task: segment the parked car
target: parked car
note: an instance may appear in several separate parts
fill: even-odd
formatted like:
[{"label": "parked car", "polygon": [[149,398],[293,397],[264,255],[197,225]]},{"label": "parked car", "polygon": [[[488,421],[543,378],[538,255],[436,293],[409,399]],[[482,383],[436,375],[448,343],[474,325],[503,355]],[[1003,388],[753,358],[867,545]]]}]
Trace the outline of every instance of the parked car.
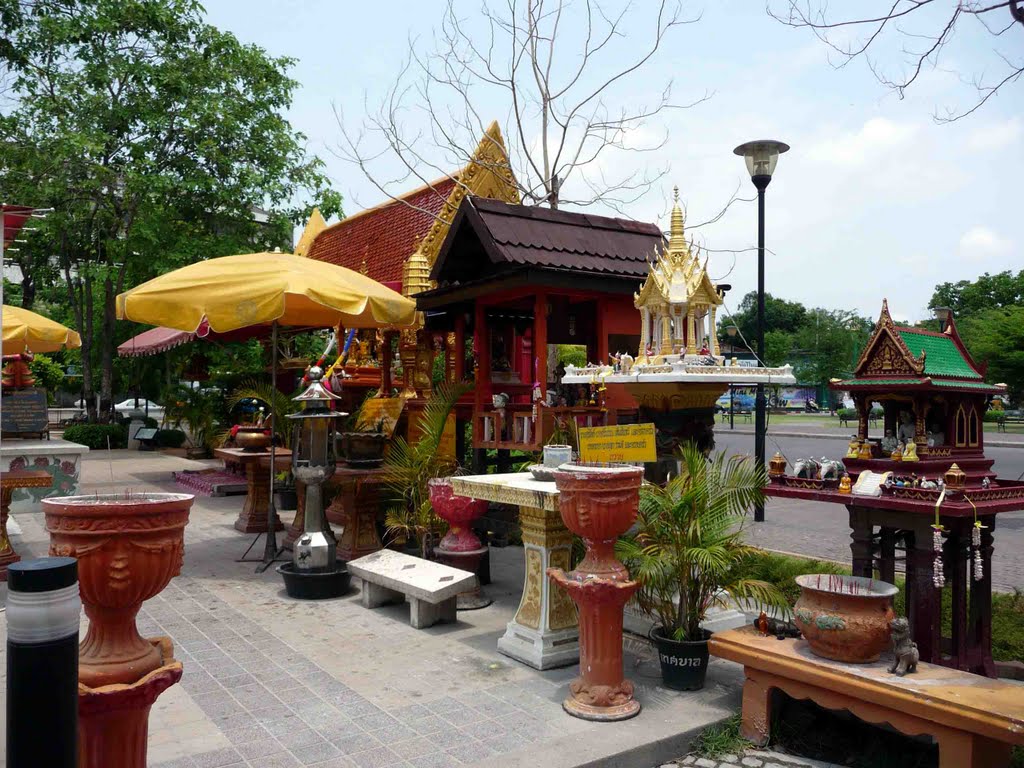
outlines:
[{"label": "parked car", "polygon": [[137,400],[134,398],[130,398],[114,405],[114,409],[118,414],[126,414],[135,411],[146,412],[147,410],[152,417],[154,412],[162,413],[164,409],[160,404],[141,398]]}]

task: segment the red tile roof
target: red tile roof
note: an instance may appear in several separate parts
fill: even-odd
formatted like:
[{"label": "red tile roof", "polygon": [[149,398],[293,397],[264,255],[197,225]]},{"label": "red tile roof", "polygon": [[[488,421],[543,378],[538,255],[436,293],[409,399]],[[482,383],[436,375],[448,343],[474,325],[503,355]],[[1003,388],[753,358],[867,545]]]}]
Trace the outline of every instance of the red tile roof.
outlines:
[{"label": "red tile roof", "polygon": [[329,262],[360,272],[365,258],[368,276],[380,282],[401,281],[403,267],[419,240],[425,236],[455,186],[454,179],[446,178],[401,196],[399,200],[390,201],[347,218],[321,232],[314,241],[308,254],[310,258]]}]

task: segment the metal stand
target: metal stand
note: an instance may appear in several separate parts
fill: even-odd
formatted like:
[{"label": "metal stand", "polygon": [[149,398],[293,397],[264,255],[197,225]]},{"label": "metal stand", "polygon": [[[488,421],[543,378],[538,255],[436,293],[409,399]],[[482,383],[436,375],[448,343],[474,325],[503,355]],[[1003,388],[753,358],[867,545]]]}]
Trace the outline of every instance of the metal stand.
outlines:
[{"label": "metal stand", "polygon": [[[276,447],[274,442],[276,435],[276,420],[274,410],[271,405],[270,411],[271,433],[268,510],[267,515],[267,528],[264,554],[260,565],[256,569],[256,573],[262,573],[273,564],[283,549],[277,546],[275,523],[277,516],[274,501],[274,487]],[[272,393],[277,392],[278,342],[278,325],[276,319],[272,325],[272,382]]]},{"label": "metal stand", "polygon": [[[260,563],[255,572],[262,573],[274,562],[285,562],[289,558],[279,558],[284,551],[284,546],[277,547],[270,562],[266,562],[266,551],[261,559],[248,558],[247,555],[252,551],[256,544],[262,536],[267,535],[261,531],[252,541],[240,558],[235,559],[235,562],[256,562]],[[276,539],[274,545],[276,548]]]}]

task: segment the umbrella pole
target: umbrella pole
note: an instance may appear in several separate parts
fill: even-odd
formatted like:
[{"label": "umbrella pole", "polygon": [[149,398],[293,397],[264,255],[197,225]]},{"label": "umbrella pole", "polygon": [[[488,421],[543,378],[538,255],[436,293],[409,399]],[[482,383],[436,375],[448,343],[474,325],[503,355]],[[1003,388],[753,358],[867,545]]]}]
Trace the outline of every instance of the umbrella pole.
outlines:
[{"label": "umbrella pole", "polygon": [[[262,574],[275,560],[279,552],[277,547],[275,525],[277,517],[274,499],[274,487],[276,446],[274,440],[276,433],[276,419],[272,402],[270,406],[271,438],[271,447],[269,481],[269,492],[267,512],[267,528],[263,560],[255,571]],[[278,350],[278,324],[276,320],[272,324],[272,362],[271,379],[272,386],[271,397],[276,396],[277,384]]]}]

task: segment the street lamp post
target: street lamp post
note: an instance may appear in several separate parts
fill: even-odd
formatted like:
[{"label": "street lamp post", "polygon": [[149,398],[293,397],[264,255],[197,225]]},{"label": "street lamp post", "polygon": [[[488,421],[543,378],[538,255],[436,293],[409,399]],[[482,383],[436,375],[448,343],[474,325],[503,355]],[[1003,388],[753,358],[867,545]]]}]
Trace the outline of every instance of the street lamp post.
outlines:
[{"label": "street lamp post", "polygon": [[[758,279],[757,302],[757,355],[759,364],[764,366],[765,344],[764,234],[765,230],[765,190],[770,182],[779,156],[790,148],[787,144],[773,140],[759,140],[745,143],[735,148],[734,154],[744,157],[752,181],[758,192]],[[764,385],[759,382],[756,389],[755,434],[755,458],[758,468],[765,471],[766,407]],[[764,520],[764,503],[757,503],[754,519],[759,522]]]},{"label": "street lamp post", "polygon": [[[730,395],[730,430],[734,430],[734,384],[730,383],[729,387]],[[738,330],[737,326],[731,325],[726,328],[727,333],[729,337],[733,355],[735,355],[735,340]]]}]

